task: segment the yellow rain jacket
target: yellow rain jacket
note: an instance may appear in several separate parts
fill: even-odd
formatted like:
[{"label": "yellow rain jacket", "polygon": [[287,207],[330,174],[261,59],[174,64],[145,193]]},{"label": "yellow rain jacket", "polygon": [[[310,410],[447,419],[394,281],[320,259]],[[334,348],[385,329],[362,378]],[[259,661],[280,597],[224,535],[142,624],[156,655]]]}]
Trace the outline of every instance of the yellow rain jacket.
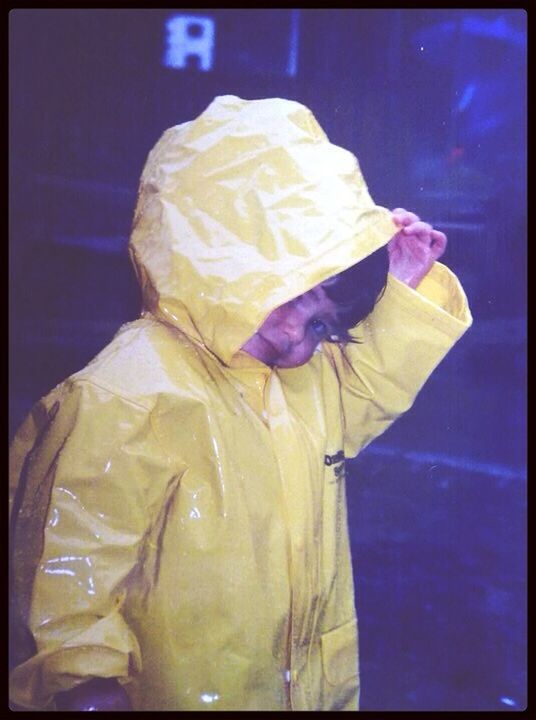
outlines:
[{"label": "yellow rain jacket", "polygon": [[427,377],[472,322],[466,298],[454,274],[437,262],[416,292],[390,276],[385,294],[360,330],[362,343],[344,348],[324,343],[304,367],[274,370],[238,350],[273,309],[357,262],[386,243],[396,231],[388,211],[373,204],[353,154],[331,144],[308,109],[295,102],[278,99],[247,101],[226,95],[216,99],[198,119],[167,130],[149,156],[142,178],[129,248],[143,292],[142,318],[121,328],[111,343],[84,369],[66,380],[37,404],[14,439],[11,461],[13,594],[28,635],[16,641],[21,657],[11,676],[11,701],[25,708],[53,708],[53,695],[95,677],[114,677],[124,684],[136,710],[302,710],[357,709],[359,695],[357,633],[345,500],[344,457],[352,457],[409,408]]}]

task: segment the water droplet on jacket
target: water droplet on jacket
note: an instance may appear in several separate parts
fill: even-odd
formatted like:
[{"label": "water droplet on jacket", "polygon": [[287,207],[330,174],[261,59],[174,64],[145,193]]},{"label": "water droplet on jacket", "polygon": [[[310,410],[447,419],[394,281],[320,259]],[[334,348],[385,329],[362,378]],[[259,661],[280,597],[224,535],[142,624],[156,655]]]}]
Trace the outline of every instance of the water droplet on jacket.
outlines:
[{"label": "water droplet on jacket", "polygon": [[48,523],[50,527],[56,527],[59,521],[60,517],[57,508],[53,508],[52,512],[51,517]]},{"label": "water droplet on jacket", "polygon": [[200,699],[205,703],[212,703],[218,700],[220,696],[216,693],[204,693],[200,695]]}]

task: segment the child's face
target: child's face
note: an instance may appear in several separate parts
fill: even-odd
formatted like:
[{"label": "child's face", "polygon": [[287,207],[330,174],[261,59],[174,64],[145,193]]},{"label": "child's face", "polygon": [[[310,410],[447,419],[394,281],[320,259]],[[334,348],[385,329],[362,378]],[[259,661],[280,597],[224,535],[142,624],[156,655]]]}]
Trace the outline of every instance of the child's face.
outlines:
[{"label": "child's face", "polygon": [[271,367],[292,368],[305,364],[312,356],[320,341],[337,334],[337,306],[326,294],[321,284],[276,309],[270,314],[256,333],[243,345],[242,350]]}]

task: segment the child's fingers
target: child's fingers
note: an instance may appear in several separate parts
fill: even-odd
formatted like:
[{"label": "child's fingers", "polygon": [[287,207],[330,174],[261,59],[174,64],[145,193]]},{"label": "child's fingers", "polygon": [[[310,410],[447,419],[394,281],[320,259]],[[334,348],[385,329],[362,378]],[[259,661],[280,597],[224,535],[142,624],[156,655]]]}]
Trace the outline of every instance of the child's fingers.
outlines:
[{"label": "child's fingers", "polygon": [[433,230],[432,226],[425,222],[421,221],[417,221],[404,226],[401,232],[405,235],[415,235],[421,240],[430,240]]},{"label": "child's fingers", "polygon": [[431,234],[433,241],[431,248],[433,256],[437,259],[443,254],[446,248],[447,244],[447,238],[445,234],[440,231],[433,229]]},{"label": "child's fingers", "polygon": [[392,212],[392,216],[395,223],[401,226],[405,226],[411,223],[419,221],[420,219],[416,214],[408,211],[403,208],[395,208]]}]

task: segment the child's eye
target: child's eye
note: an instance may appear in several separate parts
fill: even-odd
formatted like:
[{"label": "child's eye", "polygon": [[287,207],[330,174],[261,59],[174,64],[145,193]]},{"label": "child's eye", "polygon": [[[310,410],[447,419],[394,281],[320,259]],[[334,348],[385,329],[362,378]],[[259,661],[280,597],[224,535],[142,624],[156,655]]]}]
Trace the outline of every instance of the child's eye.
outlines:
[{"label": "child's eye", "polygon": [[328,336],[329,332],[328,327],[325,322],[319,319],[313,319],[311,322],[311,327],[316,336],[320,338],[324,338]]}]

